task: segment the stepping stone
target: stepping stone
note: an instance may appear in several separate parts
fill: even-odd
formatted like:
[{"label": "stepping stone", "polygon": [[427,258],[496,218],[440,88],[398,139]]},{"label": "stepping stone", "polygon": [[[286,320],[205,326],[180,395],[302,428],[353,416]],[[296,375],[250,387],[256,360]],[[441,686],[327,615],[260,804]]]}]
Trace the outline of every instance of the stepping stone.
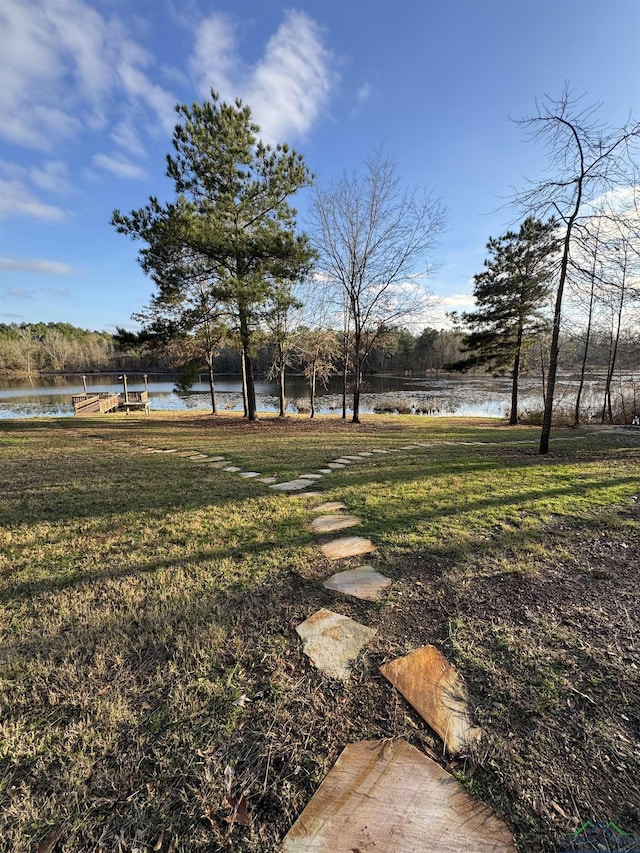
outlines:
[{"label": "stepping stone", "polygon": [[440,736],[451,754],[456,754],[473,742],[480,739],[481,729],[473,725],[469,709],[466,687],[460,675],[435,646],[427,645],[403,657],[398,658],[380,667],[380,671],[399,691],[423,718]]},{"label": "stepping stone", "polygon": [[165,449],[160,452],[167,453],[175,453],[177,452],[176,449]]},{"label": "stepping stone", "polygon": [[300,473],[299,478],[312,480],[322,479],[324,475],[317,473],[310,473],[308,474],[301,474]]},{"label": "stepping stone", "polygon": [[355,516],[345,515],[326,515],[314,519],[308,527],[312,532],[321,533],[330,532],[350,527],[355,526],[361,523],[361,519]]},{"label": "stepping stone", "polygon": [[189,458],[193,460],[202,461],[208,459],[207,454],[199,453],[193,453]]},{"label": "stepping stone", "polygon": [[358,455],[361,457],[369,457],[373,455],[373,453],[371,452],[360,452]]},{"label": "stepping stone", "polygon": [[369,628],[345,616],[323,608],[296,627],[296,631],[303,641],[303,651],[310,658],[317,668],[334,678],[345,681],[350,674],[352,662],[356,659],[362,648],[376,633],[376,629]]},{"label": "stepping stone", "polygon": [[331,770],[285,837],[283,845],[283,853],[319,853],[323,851],[356,851],[363,853],[517,853],[511,832],[490,808],[472,797],[461,784],[439,765],[402,739],[391,741],[364,741],[347,745]]},{"label": "stepping stone", "polygon": [[225,461],[225,457],[221,456],[210,456],[203,460],[203,461],[208,463]]},{"label": "stepping stone", "polygon": [[379,454],[386,454],[390,452],[391,451],[380,449],[376,449],[372,450],[372,453]]},{"label": "stepping stone", "polygon": [[242,478],[250,478],[259,477],[261,472],[257,472],[252,471],[248,472],[243,472],[238,474]]},{"label": "stepping stone", "polygon": [[270,488],[277,491],[285,491],[283,492],[295,491],[303,489],[310,485],[310,481],[303,479],[293,479],[295,480],[272,484]]},{"label": "stepping stone", "polygon": [[322,469],[318,469],[320,474],[331,474],[332,472],[332,468],[320,468]]},{"label": "stepping stone", "polygon": [[327,467],[328,469],[333,470],[342,469],[346,467],[346,466],[347,465],[334,462],[330,462],[332,463],[328,463]]},{"label": "stepping stone", "polygon": [[347,465],[351,464],[351,460],[348,458],[338,458],[340,459],[333,460],[333,462],[344,466]]},{"label": "stepping stone", "polygon": [[339,501],[329,501],[331,502],[326,502],[318,506],[314,507],[312,511],[317,512],[333,512],[342,509],[346,508],[345,504]]},{"label": "stepping stone", "polygon": [[322,584],[325,588],[353,596],[360,599],[371,601],[379,600],[385,591],[392,583],[391,579],[379,573],[369,566],[362,566],[355,569],[341,572],[333,575]]},{"label": "stepping stone", "polygon": [[345,458],[344,459],[351,461],[355,461],[357,462],[362,461],[362,460],[359,455],[347,455],[343,457]]},{"label": "stepping stone", "polygon": [[202,460],[202,464],[206,464],[208,467],[215,468],[223,468],[227,464],[227,460],[222,459],[224,460],[218,461]]},{"label": "stepping stone", "polygon": [[226,472],[235,473],[236,473],[241,471],[241,467],[235,466],[230,465],[232,466],[227,466],[222,469]]},{"label": "stepping stone", "polygon": [[182,457],[190,457],[196,454],[195,453],[194,451],[177,451],[175,456]]},{"label": "stepping stone", "polygon": [[372,544],[370,540],[362,537],[344,537],[327,543],[321,546],[321,549],[327,558],[331,560],[341,559],[360,555],[371,552],[376,550],[376,546]]},{"label": "stepping stone", "polygon": [[278,482],[276,477],[263,477],[258,480],[258,482],[259,482],[270,485]]}]

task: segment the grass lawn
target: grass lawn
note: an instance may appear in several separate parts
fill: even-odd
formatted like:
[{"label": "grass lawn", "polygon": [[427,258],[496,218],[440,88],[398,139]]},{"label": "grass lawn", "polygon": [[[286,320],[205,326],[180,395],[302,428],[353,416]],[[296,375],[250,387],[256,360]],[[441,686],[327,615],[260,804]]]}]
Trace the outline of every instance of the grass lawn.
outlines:
[{"label": "grass lawn", "polygon": [[[520,852],[554,851],[556,833],[568,833],[587,820],[613,821],[628,832],[640,833],[640,644],[638,569],[640,565],[640,433],[555,430],[548,458],[536,455],[538,429],[504,427],[495,421],[369,416],[358,426],[334,418],[267,418],[248,425],[235,416],[155,413],[148,417],[106,416],[82,419],[7,421],[0,425],[0,850],[28,851],[59,833],[57,852],[274,851],[347,742],[401,736],[439,761],[510,824]],[[486,734],[474,754],[449,761],[439,740],[377,671],[380,664],[428,643],[438,645],[466,678],[474,713]],[[395,581],[387,598],[375,604],[348,598],[321,586],[330,573],[365,560],[331,564],[316,546],[323,539],[307,531],[313,505],[340,499],[363,523],[347,532],[369,536],[379,548],[366,561]],[[294,627],[323,605],[379,629],[344,685],[317,672],[303,654]],[[143,446],[224,455],[232,465],[282,479],[317,470],[343,454],[404,447],[415,442],[428,446],[368,457],[317,482],[321,496],[277,494],[261,483],[171,454],[141,452]],[[230,820],[228,793],[247,798],[253,819],[246,827]]]}]

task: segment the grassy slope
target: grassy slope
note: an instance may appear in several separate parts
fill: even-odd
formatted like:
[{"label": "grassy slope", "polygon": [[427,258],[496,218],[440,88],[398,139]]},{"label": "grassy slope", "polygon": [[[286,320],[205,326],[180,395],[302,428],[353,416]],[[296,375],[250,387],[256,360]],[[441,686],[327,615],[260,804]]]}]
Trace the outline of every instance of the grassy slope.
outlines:
[{"label": "grassy slope", "polygon": [[[0,643],[0,800],[8,804],[0,818],[2,849],[22,851],[61,825],[63,851],[151,849],[164,830],[163,849],[194,850],[273,850],[348,740],[399,735],[441,758],[441,744],[376,671],[382,662],[431,641],[439,644],[463,672],[486,737],[477,756],[448,765],[464,783],[509,820],[522,851],[552,850],[552,835],[587,819],[609,819],[637,832],[640,651],[637,605],[639,443],[633,436],[559,433],[549,459],[534,453],[537,430],[497,428],[492,422],[371,417],[358,427],[329,419],[241,424],[236,417],[156,416],[149,418],[110,417],[71,421],[13,421],[2,425]],[[222,454],[245,469],[286,476],[315,470],[341,454],[424,441],[431,447],[372,457],[322,480],[323,497],[343,499],[380,550],[368,561],[395,579],[391,594],[379,605],[350,600],[322,589],[322,580],[336,570],[321,554],[305,527],[316,499],[273,494],[265,486],[168,454],[144,455],[134,448],[94,442],[91,436]],[[320,606],[330,607],[380,629],[344,686],[311,669],[293,628]],[[235,768],[233,794],[247,793],[255,816],[251,828],[225,823],[224,768]],[[81,429],[81,437],[64,434],[68,426]]]}]

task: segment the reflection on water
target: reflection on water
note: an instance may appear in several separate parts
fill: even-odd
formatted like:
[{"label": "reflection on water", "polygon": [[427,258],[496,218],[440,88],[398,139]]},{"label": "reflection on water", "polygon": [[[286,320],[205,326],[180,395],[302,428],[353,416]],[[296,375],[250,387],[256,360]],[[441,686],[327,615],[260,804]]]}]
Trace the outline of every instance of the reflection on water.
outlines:
[{"label": "reflection on water", "polygon": [[[361,399],[362,413],[382,412],[419,413],[433,415],[483,416],[503,418],[510,407],[510,381],[508,377],[454,375],[422,377],[372,377],[367,380]],[[84,392],[81,376],[57,376],[15,380],[0,380],[0,418],[57,417],[74,415],[70,396]],[[154,376],[147,379],[151,408],[155,410],[210,410],[209,386],[205,381],[196,383],[188,394],[174,391],[174,377]],[[241,376],[227,376],[216,379],[217,404],[221,411],[243,411]],[[309,412],[309,392],[307,382],[301,377],[291,377],[287,379],[288,412]],[[315,407],[319,413],[340,413],[342,406],[340,377],[334,377],[326,389],[319,389]],[[540,410],[543,406],[540,385],[536,380],[526,377],[521,380],[519,411]],[[255,383],[259,411],[278,412],[277,383],[260,380]],[[122,390],[122,381],[115,375],[87,375],[87,390],[96,392]],[[585,408],[592,408],[595,414],[601,407],[601,377],[592,377],[587,384],[583,399]],[[576,379],[569,377],[557,383],[557,400],[570,407],[575,397]],[[128,388],[131,392],[145,390],[143,375],[128,374]]]}]

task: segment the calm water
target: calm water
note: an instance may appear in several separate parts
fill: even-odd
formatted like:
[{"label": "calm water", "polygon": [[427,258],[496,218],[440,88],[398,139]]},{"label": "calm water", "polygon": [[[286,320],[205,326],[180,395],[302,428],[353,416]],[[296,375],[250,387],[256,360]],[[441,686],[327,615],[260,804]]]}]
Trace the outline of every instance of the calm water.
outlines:
[{"label": "calm water", "polygon": [[[382,410],[391,411],[401,409],[433,415],[484,416],[503,418],[508,411],[510,403],[510,379],[481,376],[441,375],[436,377],[373,377],[367,380],[366,389],[361,399],[361,412],[366,413]],[[39,377],[29,380],[0,380],[0,419],[48,416],[74,416],[71,395],[83,393],[81,375],[60,377]],[[175,392],[173,377],[163,376],[148,377],[151,410],[210,410],[208,387],[204,374],[201,381],[188,393]],[[242,411],[241,377],[225,375],[216,380],[217,399],[220,410]],[[287,379],[288,412],[308,412],[309,387],[301,376]],[[324,413],[341,413],[341,380],[336,376],[327,389],[319,388],[317,395],[317,411]],[[542,403],[539,382],[524,377],[520,384],[520,410],[541,409]],[[277,383],[260,380],[256,385],[259,411],[278,412]],[[115,374],[87,375],[87,391],[122,391],[122,382]],[[575,382],[566,380],[558,384],[557,397],[570,405],[575,396]],[[144,390],[142,374],[127,374],[129,391]],[[585,405],[598,405],[593,379],[587,390]]]}]

